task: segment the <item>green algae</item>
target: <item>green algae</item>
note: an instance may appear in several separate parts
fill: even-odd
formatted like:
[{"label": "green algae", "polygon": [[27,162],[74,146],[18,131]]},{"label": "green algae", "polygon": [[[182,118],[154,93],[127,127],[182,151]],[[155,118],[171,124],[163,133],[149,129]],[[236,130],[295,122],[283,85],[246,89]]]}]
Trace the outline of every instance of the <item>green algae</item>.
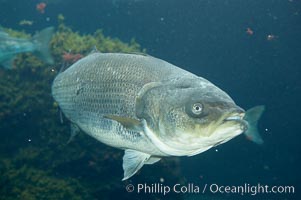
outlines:
[{"label": "green algae", "polygon": [[84,199],[92,199],[87,190],[80,183],[80,181],[74,178],[64,178],[52,176],[49,176],[49,172],[42,170],[40,170],[26,164],[24,164],[21,166],[17,167],[9,160],[1,160],[1,171],[4,171],[0,181],[0,185],[6,185],[0,189],[1,195],[4,199],[8,200],[23,199],[33,200],[46,199],[73,199],[77,200]]},{"label": "green algae", "polygon": [[73,32],[69,27],[65,26],[64,21],[64,17],[61,15],[59,15],[58,18],[59,23],[58,30],[55,34],[51,42],[51,46],[52,52],[55,57],[56,58],[60,59],[60,56],[65,52],[79,53],[85,55],[89,54],[95,47],[99,51],[104,53],[109,52],[122,52],[126,53],[146,51],[141,49],[140,45],[133,39],[127,44],[123,42],[116,38],[106,37],[103,33],[101,29],[96,30],[94,34],[86,34],[82,35],[78,32]]},{"label": "green algae", "polygon": [[[0,199],[10,200],[15,199],[29,200],[44,199],[111,199],[122,195],[124,199],[142,199],[139,195],[126,192],[125,187],[127,182],[122,182],[122,151],[106,146],[84,134],[78,136],[67,146],[70,130],[67,120],[62,124],[60,123],[57,105],[51,97],[51,83],[64,62],[62,56],[65,52],[78,53],[86,56],[94,46],[101,52],[144,52],[140,45],[133,40],[128,43],[124,43],[118,39],[104,36],[102,30],[98,30],[93,34],[82,34],[73,31],[65,25],[63,16],[58,16],[59,24],[50,43],[50,48],[55,61],[55,65],[47,65],[30,53],[19,54],[15,60],[13,69],[7,70],[0,68],[0,133],[1,137],[0,152]],[[167,159],[152,166],[156,173],[156,177],[168,177],[169,181],[178,183],[182,180],[179,174],[178,159]],[[157,178],[154,178],[152,168],[146,167],[133,178],[139,182],[147,181],[158,182]],[[9,29],[5,29],[10,34],[17,37],[30,38],[29,34]],[[153,195],[147,199],[159,199]]]}]

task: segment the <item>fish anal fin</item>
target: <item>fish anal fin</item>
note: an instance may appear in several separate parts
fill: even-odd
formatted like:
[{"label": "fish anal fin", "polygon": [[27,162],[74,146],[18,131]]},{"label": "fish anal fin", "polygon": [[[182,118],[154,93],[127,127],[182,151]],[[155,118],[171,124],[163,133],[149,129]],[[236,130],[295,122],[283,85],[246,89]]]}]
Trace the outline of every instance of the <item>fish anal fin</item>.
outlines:
[{"label": "fish anal fin", "polygon": [[142,168],[142,167],[145,163],[150,157],[150,155],[145,153],[134,150],[128,149],[126,149],[123,158],[123,162],[124,178],[122,179],[123,181],[128,179],[134,175],[138,170]]},{"label": "fish anal fin", "polygon": [[75,124],[73,123],[72,122],[70,127],[71,129],[71,134],[69,140],[67,142],[68,145],[80,131],[80,128]]},{"label": "fish anal fin", "polygon": [[61,124],[65,123],[64,122],[64,120],[62,119],[64,119],[62,110],[61,110],[59,106],[59,116]]}]

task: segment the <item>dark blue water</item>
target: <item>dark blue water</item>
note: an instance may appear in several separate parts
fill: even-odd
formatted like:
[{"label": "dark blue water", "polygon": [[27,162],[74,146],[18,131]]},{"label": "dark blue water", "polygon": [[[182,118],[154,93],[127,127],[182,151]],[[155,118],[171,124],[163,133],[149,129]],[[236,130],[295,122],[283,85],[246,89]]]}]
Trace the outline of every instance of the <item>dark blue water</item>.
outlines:
[{"label": "dark blue water", "polygon": [[[246,0],[242,1],[230,0],[213,1],[209,0],[117,0],[113,1],[107,0],[68,0],[44,1],[48,4],[43,15],[37,12],[35,6],[40,1],[2,0],[0,4],[0,25],[19,30],[23,29],[28,32],[33,32],[50,25],[57,25],[56,16],[61,13],[65,16],[65,24],[82,33],[91,33],[100,27],[107,36],[116,37],[128,43],[133,37],[150,54],[170,62],[207,79],[219,86],[231,96],[237,104],[246,109],[256,105],[266,105],[266,111],[260,121],[259,128],[265,142],[261,147],[252,143],[241,136],[199,155],[180,159],[181,176],[185,177],[187,182],[193,182],[201,184],[241,185],[245,183],[255,184],[279,185],[283,186],[290,185],[295,187],[295,194],[284,194],[256,196],[258,200],[262,198],[271,199],[299,199],[301,186],[300,160],[301,116],[300,118],[301,85],[301,2],[297,0]],[[143,172],[152,176],[155,183],[159,183],[159,169],[154,166],[146,166],[142,171],[138,180],[133,180],[135,184],[143,181]],[[17,25],[23,19],[34,20],[34,25],[26,27]],[[128,194],[124,191],[118,191],[126,194],[128,198],[154,198],[154,196]],[[110,164],[120,166],[122,161],[117,161]],[[95,199],[102,199],[100,194],[95,194]],[[157,199],[163,199],[169,197],[160,195]],[[247,28],[253,30],[252,34],[246,32]],[[250,197],[237,195],[242,199]],[[176,195],[168,198],[180,198]]]}]

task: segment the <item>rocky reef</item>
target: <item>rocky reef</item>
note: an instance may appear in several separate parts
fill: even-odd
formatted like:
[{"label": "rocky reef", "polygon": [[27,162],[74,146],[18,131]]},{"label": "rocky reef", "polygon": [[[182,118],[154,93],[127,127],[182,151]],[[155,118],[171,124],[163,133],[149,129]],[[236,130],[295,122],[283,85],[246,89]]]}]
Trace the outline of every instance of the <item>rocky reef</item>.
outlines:
[{"label": "rocky reef", "polygon": [[[71,143],[67,144],[70,132],[69,124],[67,120],[62,124],[59,119],[58,107],[52,98],[50,89],[52,81],[62,66],[73,64],[63,56],[67,54],[86,56],[95,46],[100,52],[138,52],[145,51],[133,40],[127,44],[117,39],[104,36],[101,30],[97,30],[94,34],[83,35],[68,28],[63,22],[63,16],[59,16],[59,25],[50,43],[51,52],[55,61],[55,65],[48,65],[39,60],[32,54],[27,53],[18,55],[14,62],[14,67],[10,71],[0,67],[0,133],[1,137],[0,150],[0,199],[11,200],[20,199],[24,200],[59,199],[140,199],[145,198],[140,194],[126,192],[125,187],[128,183],[158,183],[164,179],[166,184],[182,183],[183,179],[180,175],[179,161],[174,158],[164,159],[157,164],[145,167],[134,177],[129,181],[122,182],[122,161],[123,151],[106,146],[84,134],[78,135]],[[27,33],[6,29],[9,34],[20,37],[31,37]],[[160,199],[161,195],[149,194],[146,199]],[[180,196],[169,196],[170,199],[180,198]]]}]

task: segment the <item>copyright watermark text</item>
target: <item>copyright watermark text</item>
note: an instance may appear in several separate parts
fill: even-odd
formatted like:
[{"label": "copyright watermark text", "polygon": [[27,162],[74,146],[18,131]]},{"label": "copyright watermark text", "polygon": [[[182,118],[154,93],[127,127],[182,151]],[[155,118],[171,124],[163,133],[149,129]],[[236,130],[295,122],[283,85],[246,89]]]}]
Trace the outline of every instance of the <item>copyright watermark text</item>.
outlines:
[{"label": "copyright watermark text", "polygon": [[190,183],[184,184],[166,185],[162,183],[155,183],[151,184],[145,183],[139,183],[134,185],[132,184],[128,184],[125,189],[130,193],[134,192],[138,194],[159,194],[166,195],[170,193],[185,194],[203,194],[207,193],[216,194],[231,194],[248,195],[252,195],[252,196],[260,194],[295,194],[295,186],[280,186],[282,185],[274,186],[266,185],[258,183],[259,184],[253,185],[246,183],[239,185],[220,185],[215,183],[209,184],[197,185],[199,184]]}]

